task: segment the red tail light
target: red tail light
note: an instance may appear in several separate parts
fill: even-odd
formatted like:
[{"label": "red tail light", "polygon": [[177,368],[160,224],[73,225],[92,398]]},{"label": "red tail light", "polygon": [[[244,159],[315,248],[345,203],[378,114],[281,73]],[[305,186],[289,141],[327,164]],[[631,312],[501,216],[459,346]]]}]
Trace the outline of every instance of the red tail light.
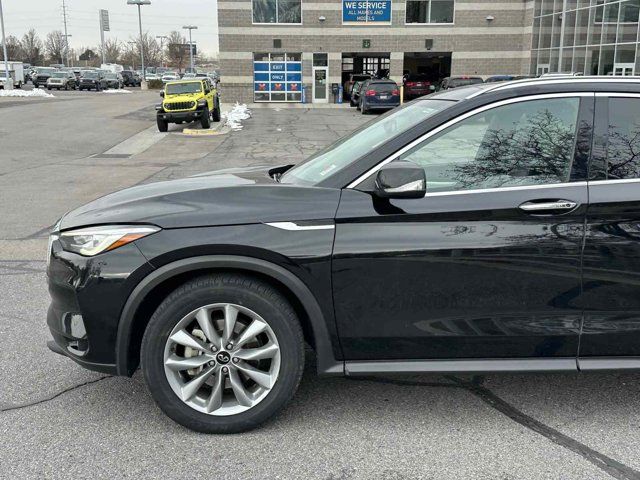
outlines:
[{"label": "red tail light", "polygon": [[408,87],[411,87],[416,86],[416,82],[406,82],[406,84],[404,84]]},{"label": "red tail light", "polygon": [[376,91],[374,90],[367,90],[365,94],[365,96],[374,96],[376,95]]},{"label": "red tail light", "polygon": [[397,96],[399,95],[399,91],[398,89],[394,89],[391,93],[393,94],[391,95]]}]

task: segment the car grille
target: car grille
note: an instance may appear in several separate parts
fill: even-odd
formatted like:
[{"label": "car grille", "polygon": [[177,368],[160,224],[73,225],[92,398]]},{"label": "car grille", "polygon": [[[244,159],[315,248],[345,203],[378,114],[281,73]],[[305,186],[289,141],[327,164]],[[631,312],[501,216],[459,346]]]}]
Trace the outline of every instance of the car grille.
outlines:
[{"label": "car grille", "polygon": [[38,82],[46,82],[49,78],[49,76],[43,75],[36,77]]},{"label": "car grille", "polygon": [[195,107],[195,102],[191,101],[187,101],[189,102],[179,102],[165,103],[164,108],[168,111],[185,110],[189,110]]}]

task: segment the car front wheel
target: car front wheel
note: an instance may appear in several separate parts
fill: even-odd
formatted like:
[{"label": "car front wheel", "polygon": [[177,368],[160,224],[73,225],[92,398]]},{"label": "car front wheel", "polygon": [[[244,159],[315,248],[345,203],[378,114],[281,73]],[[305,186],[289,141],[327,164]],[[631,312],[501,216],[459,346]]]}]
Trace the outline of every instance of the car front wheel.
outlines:
[{"label": "car front wheel", "polygon": [[168,130],[168,122],[159,117],[157,117],[157,125],[160,132],[167,132]]},{"label": "car front wheel", "polygon": [[168,296],[154,313],[144,334],[141,357],[143,374],[152,396],[163,411],[174,420],[187,428],[206,433],[234,433],[254,428],[271,417],[291,400],[301,379],[304,363],[303,335],[295,311],[282,294],[270,285],[258,279],[240,274],[227,273],[196,278],[180,287]]},{"label": "car front wheel", "polygon": [[209,110],[208,107],[204,107],[201,118],[201,125],[203,129],[209,129],[211,125],[211,119],[210,115],[211,115]]}]

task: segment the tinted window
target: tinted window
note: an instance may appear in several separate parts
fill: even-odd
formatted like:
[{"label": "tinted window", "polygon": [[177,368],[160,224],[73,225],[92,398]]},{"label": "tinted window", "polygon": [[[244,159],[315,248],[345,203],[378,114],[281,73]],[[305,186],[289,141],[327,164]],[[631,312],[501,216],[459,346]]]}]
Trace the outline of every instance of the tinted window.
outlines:
[{"label": "tinted window", "polygon": [[448,88],[453,88],[470,85],[483,83],[482,78],[451,78],[448,83]]},{"label": "tinted window", "polygon": [[529,101],[498,107],[472,116],[455,124],[403,154],[397,159],[411,161],[425,167],[428,191],[450,191],[528,185],[562,183],[569,180],[574,149],[576,125],[580,98],[561,98]]},{"label": "tinted window", "polygon": [[640,178],[640,99],[630,98],[610,98],[609,103],[609,123],[607,153],[607,163],[608,179]]},{"label": "tinted window", "polygon": [[253,23],[301,23],[301,0],[253,0]]},{"label": "tinted window", "polygon": [[391,93],[393,91],[398,89],[397,85],[394,83],[373,83],[368,86],[369,89],[374,90],[377,92],[387,93]]}]

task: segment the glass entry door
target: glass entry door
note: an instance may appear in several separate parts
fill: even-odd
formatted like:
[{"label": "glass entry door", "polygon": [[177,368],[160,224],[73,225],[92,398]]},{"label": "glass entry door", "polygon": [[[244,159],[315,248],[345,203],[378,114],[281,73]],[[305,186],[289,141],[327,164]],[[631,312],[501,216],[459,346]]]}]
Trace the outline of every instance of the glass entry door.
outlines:
[{"label": "glass entry door", "polygon": [[313,92],[312,90],[313,98],[313,103],[328,103],[328,67],[315,67],[314,65],[313,70]]}]

